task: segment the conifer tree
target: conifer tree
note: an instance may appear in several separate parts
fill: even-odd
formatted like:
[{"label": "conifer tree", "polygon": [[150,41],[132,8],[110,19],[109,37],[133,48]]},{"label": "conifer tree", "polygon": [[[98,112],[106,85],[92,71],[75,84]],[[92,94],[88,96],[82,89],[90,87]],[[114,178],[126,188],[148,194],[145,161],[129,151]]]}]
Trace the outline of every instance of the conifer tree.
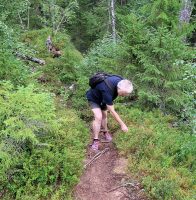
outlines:
[{"label": "conifer tree", "polygon": [[[178,28],[178,20],[180,8],[180,4],[177,0],[171,1],[166,0],[160,1],[151,2],[138,10],[141,15],[133,14],[129,14],[125,17],[121,16],[122,25],[122,37],[125,44],[125,48],[128,56],[126,58],[129,63],[130,64],[126,67],[133,78],[135,83],[139,86],[139,100],[141,104],[151,108],[158,107],[165,112],[174,112],[180,114],[180,111],[189,99],[186,93],[187,86],[189,83],[183,79],[187,69],[187,65],[181,64],[190,61],[194,53],[182,42],[183,35],[179,34]],[[147,17],[147,20],[143,17]]]}]

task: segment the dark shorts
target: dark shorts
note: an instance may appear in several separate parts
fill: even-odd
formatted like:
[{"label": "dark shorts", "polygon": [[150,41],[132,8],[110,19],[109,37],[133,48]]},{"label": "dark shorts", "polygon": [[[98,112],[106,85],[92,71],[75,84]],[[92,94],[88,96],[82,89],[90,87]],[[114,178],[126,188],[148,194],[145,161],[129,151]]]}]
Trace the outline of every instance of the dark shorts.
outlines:
[{"label": "dark shorts", "polygon": [[100,105],[94,102],[90,101],[88,101],[89,105],[90,105],[91,109],[97,108],[101,108],[99,109],[106,111],[107,109],[107,108],[106,104],[102,104]]}]

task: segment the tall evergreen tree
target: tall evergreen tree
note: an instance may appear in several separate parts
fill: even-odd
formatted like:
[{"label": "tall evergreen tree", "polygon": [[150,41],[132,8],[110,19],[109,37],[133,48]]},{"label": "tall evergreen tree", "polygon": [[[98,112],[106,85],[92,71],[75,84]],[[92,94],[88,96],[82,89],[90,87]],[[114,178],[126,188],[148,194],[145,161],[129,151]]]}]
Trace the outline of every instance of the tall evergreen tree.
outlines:
[{"label": "tall evergreen tree", "polygon": [[186,89],[188,89],[189,81],[184,80],[185,71],[187,70],[187,65],[181,64],[189,61],[193,54],[186,45],[186,44],[182,42],[183,35],[179,34],[178,27],[179,22],[178,21],[180,6],[179,2],[175,0],[171,2],[166,0],[163,1],[159,1],[151,2],[143,7],[138,9],[141,15],[133,14],[129,14],[125,17],[121,16],[121,35],[125,43],[126,55],[127,64],[126,68],[128,73],[133,77],[134,81],[139,87],[139,100],[141,104],[151,108],[158,107],[165,112],[172,111],[179,114],[181,110],[189,99],[186,93]]}]

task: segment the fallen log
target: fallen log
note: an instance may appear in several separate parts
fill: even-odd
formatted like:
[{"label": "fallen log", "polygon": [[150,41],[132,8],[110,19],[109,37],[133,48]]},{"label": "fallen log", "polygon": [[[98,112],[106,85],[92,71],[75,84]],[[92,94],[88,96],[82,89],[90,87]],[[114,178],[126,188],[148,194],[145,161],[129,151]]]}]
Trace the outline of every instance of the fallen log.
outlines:
[{"label": "fallen log", "polygon": [[20,58],[22,59],[31,61],[37,63],[41,65],[44,65],[45,63],[45,61],[44,60],[29,56],[22,54],[18,52],[16,52],[15,55]]}]

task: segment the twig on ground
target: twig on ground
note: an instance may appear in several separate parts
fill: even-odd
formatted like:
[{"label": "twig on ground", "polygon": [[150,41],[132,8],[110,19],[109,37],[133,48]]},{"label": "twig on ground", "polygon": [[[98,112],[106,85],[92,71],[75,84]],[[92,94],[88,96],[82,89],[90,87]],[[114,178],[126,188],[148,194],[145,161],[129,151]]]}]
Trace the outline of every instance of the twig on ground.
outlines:
[{"label": "twig on ground", "polygon": [[127,182],[129,183],[125,183],[118,186],[109,190],[108,192],[107,190],[108,193],[116,190],[122,187],[125,187],[129,185],[133,187],[134,187],[136,186],[132,183],[131,183]]},{"label": "twig on ground", "polygon": [[110,142],[105,140],[101,140],[101,143],[110,143]]},{"label": "twig on ground", "polygon": [[105,148],[105,149],[99,152],[83,167],[85,168],[91,164],[96,160],[107,151],[109,150],[109,148]]}]

